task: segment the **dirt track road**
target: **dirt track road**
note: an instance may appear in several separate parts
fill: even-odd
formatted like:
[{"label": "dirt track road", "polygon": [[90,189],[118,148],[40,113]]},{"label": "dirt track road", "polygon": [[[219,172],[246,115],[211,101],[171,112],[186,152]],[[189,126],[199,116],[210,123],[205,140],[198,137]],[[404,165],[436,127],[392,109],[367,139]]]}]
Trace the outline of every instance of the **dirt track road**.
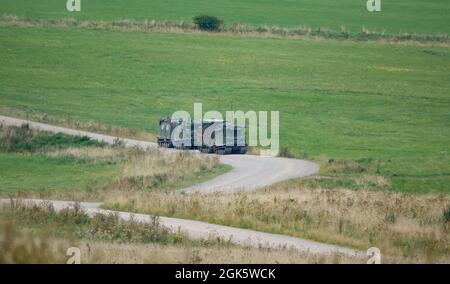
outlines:
[{"label": "dirt track road", "polygon": [[[267,233],[247,229],[243,229],[212,224],[204,222],[166,217],[159,217],[160,224],[175,233],[181,232],[193,239],[219,239],[243,246],[258,248],[285,249],[292,249],[308,255],[339,255],[361,259],[365,257],[364,253],[351,249],[287,236]],[[134,221],[151,223],[152,219],[151,215],[114,211],[99,208],[101,203],[80,202],[80,207],[90,216],[97,214],[116,214],[123,220],[130,220],[132,217]],[[76,204],[70,201],[54,201],[34,199],[22,199],[21,201],[28,205],[52,204],[56,211],[72,207]],[[0,204],[7,204],[11,201],[7,199],[0,199]]]},{"label": "dirt track road", "polygon": [[[221,191],[222,192],[233,192],[241,190],[254,190],[259,187],[265,186],[289,179],[302,177],[316,173],[319,169],[318,165],[308,161],[292,159],[254,156],[248,155],[230,155],[228,156],[220,156],[221,163],[230,165],[234,168],[229,172],[204,183],[199,184],[182,190],[189,194],[197,192],[206,193]],[[161,224],[175,231],[182,231],[192,238],[205,238],[212,237],[224,239],[240,245],[254,247],[277,248],[293,248],[305,253],[327,255],[336,253],[352,257],[364,258],[365,254],[355,250],[337,246],[319,243],[297,238],[217,225],[196,221],[164,217],[160,217]],[[117,139],[116,137],[39,123],[4,116],[0,116],[0,124],[19,126],[26,123],[32,128],[55,133],[64,133],[70,135],[88,136],[92,139],[112,144]],[[121,138],[126,147],[157,148],[156,143]],[[114,212],[98,208],[100,203],[81,203],[82,207],[90,214]],[[127,220],[133,215],[138,220],[149,221],[152,216],[125,212],[117,212],[121,218]],[[73,205],[73,202],[63,201],[50,201],[54,206],[58,210]],[[28,200],[28,202],[35,203],[42,202],[42,200]],[[164,149],[164,151],[175,151],[177,150]],[[3,199],[3,203],[8,201]]]},{"label": "dirt track road", "polygon": [[[234,168],[229,172],[204,183],[187,188],[182,190],[188,192],[202,192],[207,193],[219,191],[230,192],[241,190],[251,190],[276,183],[285,180],[307,176],[318,172],[319,168],[318,165],[308,161],[293,159],[253,156],[251,155],[229,155],[225,156],[219,156],[221,163],[230,165]],[[32,128],[55,133],[64,133],[70,135],[86,136],[92,139],[112,144],[116,141],[117,137],[72,129],[3,116],[0,115],[0,123],[6,125],[12,125],[19,126],[26,123]],[[128,147],[154,148],[158,147],[156,143],[131,139],[121,138],[120,140]],[[172,152],[178,151],[173,149],[161,149],[165,151]]]}]

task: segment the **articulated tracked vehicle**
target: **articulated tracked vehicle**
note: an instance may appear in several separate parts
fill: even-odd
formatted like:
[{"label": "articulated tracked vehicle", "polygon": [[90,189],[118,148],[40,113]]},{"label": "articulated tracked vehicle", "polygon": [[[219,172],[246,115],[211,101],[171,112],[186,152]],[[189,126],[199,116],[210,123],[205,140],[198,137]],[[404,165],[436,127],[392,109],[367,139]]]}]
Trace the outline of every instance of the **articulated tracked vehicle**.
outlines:
[{"label": "articulated tracked vehicle", "polygon": [[223,120],[205,120],[201,123],[189,122],[184,122],[181,120],[173,120],[170,118],[162,118],[159,122],[158,146],[162,147],[182,149],[196,149],[204,153],[229,154],[245,154],[247,150],[247,145],[245,139],[245,127],[235,126]]}]

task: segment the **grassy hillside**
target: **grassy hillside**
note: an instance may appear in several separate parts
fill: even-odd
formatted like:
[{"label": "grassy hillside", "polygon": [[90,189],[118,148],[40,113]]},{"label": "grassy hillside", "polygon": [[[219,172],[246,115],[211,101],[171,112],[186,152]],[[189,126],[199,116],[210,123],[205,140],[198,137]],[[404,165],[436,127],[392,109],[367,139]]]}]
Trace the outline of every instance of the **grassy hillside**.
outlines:
[{"label": "grassy hillside", "polygon": [[206,109],[279,110],[281,117],[281,144],[300,157],[351,160],[370,165],[377,173],[390,179],[392,189],[413,192],[447,192],[450,181],[449,126],[450,49],[412,46],[399,46],[313,41],[300,41],[200,35],[188,35],[153,33],[132,33],[67,29],[43,29],[1,28],[0,32],[2,56],[0,60],[0,106],[10,108],[49,114],[53,116],[85,122],[89,121],[156,132],[157,119],[176,110],[192,110],[194,102],[203,102]]},{"label": "grassy hillside", "polygon": [[382,1],[382,13],[369,13],[366,9],[366,0],[238,0],[126,0],[90,0],[82,1],[82,13],[70,13],[66,11],[65,5],[66,1],[54,0],[41,0],[37,1],[19,0],[1,0],[0,5],[0,14],[15,14],[35,18],[50,18],[73,17],[82,19],[113,20],[128,18],[138,20],[149,19],[178,21],[182,20],[189,21],[198,14],[207,13],[219,16],[224,19],[227,24],[240,23],[258,25],[275,25],[284,27],[307,26],[314,28],[326,28],[336,30],[340,30],[342,26],[352,31],[361,30],[364,26],[370,30],[385,31],[389,33],[407,32],[412,33],[441,34],[449,34],[450,7],[447,0],[406,0]]}]

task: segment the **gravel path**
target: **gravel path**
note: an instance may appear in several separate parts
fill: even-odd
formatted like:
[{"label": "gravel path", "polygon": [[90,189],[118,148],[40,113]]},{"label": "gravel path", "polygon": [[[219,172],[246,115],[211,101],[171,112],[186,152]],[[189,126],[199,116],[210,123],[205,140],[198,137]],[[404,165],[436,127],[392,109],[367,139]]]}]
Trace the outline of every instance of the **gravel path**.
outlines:
[{"label": "gravel path", "polygon": [[[232,192],[243,190],[251,190],[285,180],[307,176],[318,172],[319,166],[309,161],[292,159],[243,155],[220,156],[221,163],[230,165],[234,168],[227,173],[211,180],[182,190],[187,193]],[[161,224],[173,231],[180,231],[192,238],[201,239],[212,237],[230,241],[236,244],[253,247],[276,248],[289,248],[296,249],[304,253],[325,255],[338,254],[353,257],[363,258],[366,254],[352,249],[280,235],[266,233],[250,230],[211,224],[204,222],[164,217],[160,217]],[[0,116],[0,123],[4,125],[14,125],[19,126],[26,123],[32,128],[50,132],[84,136],[111,144],[115,141],[117,137],[82,131],[8,117]],[[127,220],[133,215],[136,220],[147,222],[153,217],[149,215],[110,211],[99,208],[101,203],[81,203],[81,207],[89,214],[106,213],[116,212],[122,219]],[[156,143],[120,138],[126,147],[154,148],[158,147]],[[73,202],[63,201],[50,201],[57,210],[74,205]],[[42,200],[27,200],[27,202],[36,203],[43,202]],[[178,150],[162,149],[164,151],[174,152]],[[3,203],[10,200],[0,200]]]}]

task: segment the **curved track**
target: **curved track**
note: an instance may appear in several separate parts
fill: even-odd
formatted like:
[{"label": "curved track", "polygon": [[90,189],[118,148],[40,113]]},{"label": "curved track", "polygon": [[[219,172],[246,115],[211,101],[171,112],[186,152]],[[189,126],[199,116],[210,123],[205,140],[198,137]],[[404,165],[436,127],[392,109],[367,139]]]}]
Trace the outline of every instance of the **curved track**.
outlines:
[{"label": "curved track", "polygon": [[[225,156],[219,156],[221,163],[230,165],[234,168],[231,171],[211,180],[182,190],[186,192],[203,192],[207,193],[219,191],[232,192],[242,190],[252,190],[286,180],[310,175],[318,172],[319,168],[318,165],[308,161],[292,159],[246,155],[227,155]],[[117,140],[117,137],[72,129],[3,116],[0,116],[0,123],[6,125],[12,125],[19,126],[23,124],[27,124],[32,128],[55,133],[62,133],[70,135],[86,136],[92,139],[112,144]],[[119,139],[128,147],[155,148],[159,147],[156,143],[131,139],[121,138]],[[161,148],[161,150],[169,152],[175,152],[179,150]],[[199,152],[191,151],[199,154]]]},{"label": "curved track", "polygon": [[[253,156],[249,155],[229,155],[220,157],[220,162],[234,167],[231,171],[209,181],[181,190],[188,193],[234,192],[244,190],[251,190],[286,180],[305,176],[317,173],[319,169],[318,165],[308,161],[282,158]],[[348,256],[362,258],[365,254],[352,249],[285,236],[265,233],[252,230],[222,226],[196,221],[164,217],[160,217],[161,224],[174,231],[182,231],[192,238],[205,238],[212,237],[225,239],[237,244],[254,247],[279,248],[293,248],[305,253],[318,254],[340,254]],[[0,116],[0,124],[19,126],[26,123],[32,128],[55,133],[61,133],[72,135],[86,136],[92,139],[112,144],[116,141],[117,137],[72,129],[8,117]],[[120,138],[126,147],[154,148],[158,147],[156,143]],[[82,207],[90,214],[114,212],[99,208],[101,204],[97,203],[81,203]],[[116,212],[122,219],[128,219],[132,216],[144,222],[150,220],[151,216],[147,215],[124,212]],[[46,201],[52,203],[57,210],[74,205],[73,202],[63,201]],[[43,202],[41,200],[28,200],[28,202],[35,203]],[[172,149],[161,149],[165,151],[176,152]]]}]

